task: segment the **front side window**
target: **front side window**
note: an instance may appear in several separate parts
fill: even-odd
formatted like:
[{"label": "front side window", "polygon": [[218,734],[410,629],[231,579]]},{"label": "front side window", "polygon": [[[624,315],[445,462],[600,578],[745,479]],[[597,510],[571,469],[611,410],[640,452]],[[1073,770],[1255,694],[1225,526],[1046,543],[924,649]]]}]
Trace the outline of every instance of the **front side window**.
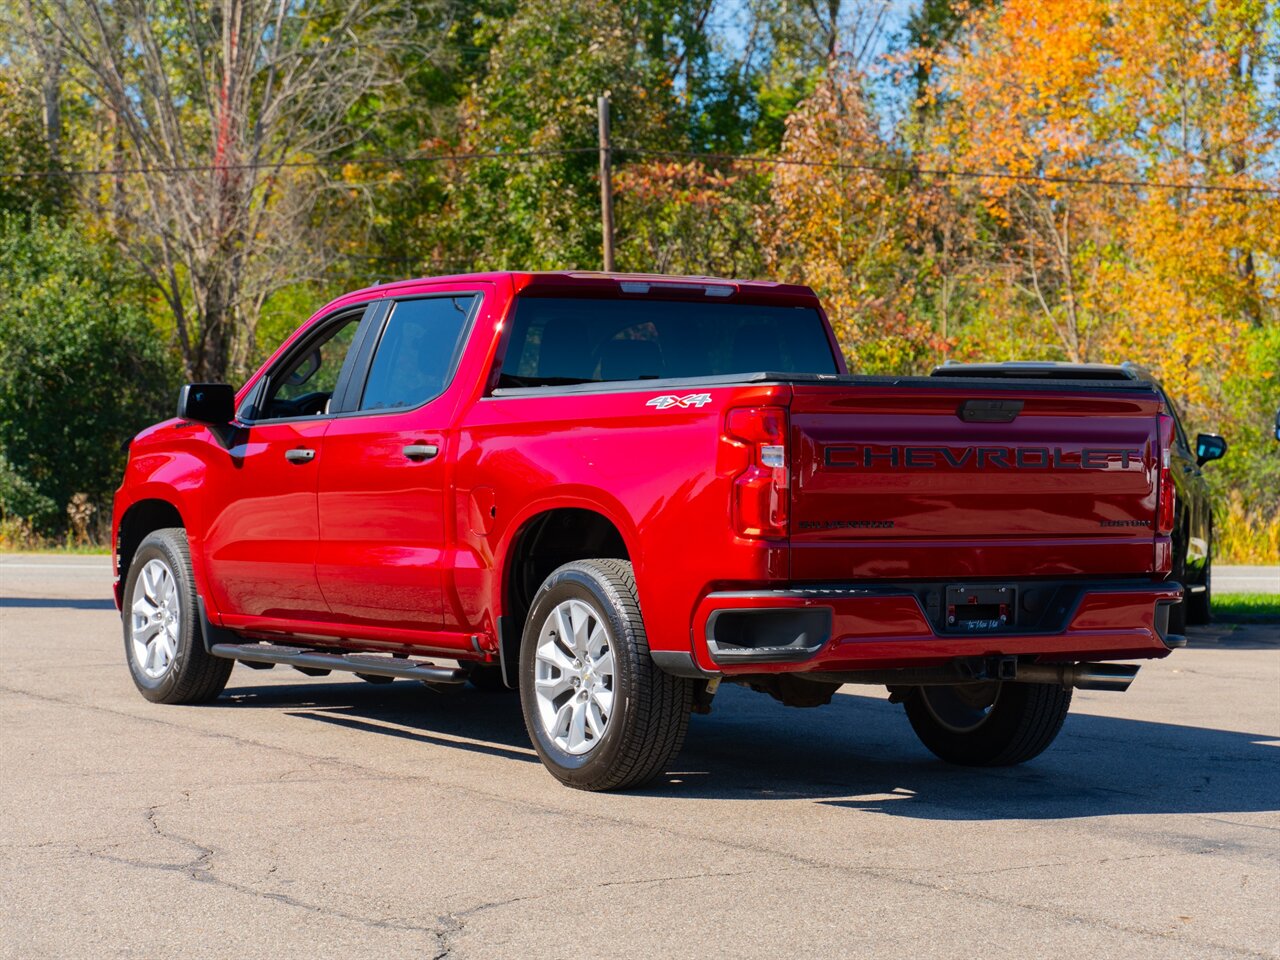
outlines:
[{"label": "front side window", "polygon": [[395,302],[375,352],[359,408],[364,411],[415,407],[441,394],[447,385],[461,350],[464,330],[478,299],[473,293]]},{"label": "front side window", "polygon": [[260,419],[278,419],[318,415],[326,413],[362,315],[358,312],[337,319],[321,331],[317,337],[304,343],[298,351],[287,357],[279,367],[270,373],[264,401],[259,405]]}]

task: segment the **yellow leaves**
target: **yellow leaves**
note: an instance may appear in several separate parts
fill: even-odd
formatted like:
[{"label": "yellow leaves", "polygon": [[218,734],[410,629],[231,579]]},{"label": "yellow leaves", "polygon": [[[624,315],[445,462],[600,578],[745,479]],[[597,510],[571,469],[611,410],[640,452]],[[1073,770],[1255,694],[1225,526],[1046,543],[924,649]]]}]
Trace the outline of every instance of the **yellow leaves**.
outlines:
[{"label": "yellow leaves", "polygon": [[941,347],[929,324],[918,319],[912,306],[917,284],[911,248],[917,237],[928,196],[908,188],[885,169],[902,165],[904,159],[885,143],[866,103],[860,74],[837,62],[789,117],[780,158],[787,162],[774,168],[769,206],[762,218],[768,274],[782,280],[811,285],[822,298],[839,339],[856,368],[865,372],[919,369],[933,360]]},{"label": "yellow leaves", "polygon": [[[932,129],[930,165],[1072,180],[1166,181],[1274,187],[1274,153],[1280,141],[1276,107],[1259,101],[1259,84],[1240,81],[1241,58],[1256,57],[1268,7],[1254,0],[1222,5],[1203,0],[1009,0],[972,12],[958,42],[931,54],[933,98],[943,113]],[[999,240],[975,282],[977,319],[962,350],[1025,353],[1038,347],[1095,360],[1145,362],[1163,376],[1199,418],[1221,407],[1221,379],[1237,364],[1245,329],[1276,313],[1274,279],[1280,266],[1280,197],[980,178],[972,184]],[[1271,183],[1257,178],[1270,169]]]}]

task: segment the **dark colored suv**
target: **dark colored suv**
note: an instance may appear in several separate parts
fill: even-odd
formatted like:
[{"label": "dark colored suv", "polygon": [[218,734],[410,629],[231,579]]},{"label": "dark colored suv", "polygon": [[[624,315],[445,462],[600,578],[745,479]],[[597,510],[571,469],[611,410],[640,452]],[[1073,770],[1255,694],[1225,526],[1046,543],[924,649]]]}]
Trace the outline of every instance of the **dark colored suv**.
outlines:
[{"label": "dark colored suv", "polygon": [[1213,517],[1211,498],[1202,470],[1204,465],[1225,455],[1228,443],[1216,434],[1197,434],[1193,445],[1187,434],[1181,409],[1154,375],[1140,366],[1127,362],[1119,365],[1026,361],[1011,361],[1002,363],[947,363],[934,369],[931,374],[935,376],[999,379],[1052,379],[1102,381],[1112,380],[1150,383],[1163,398],[1166,410],[1173,420],[1172,471],[1176,493],[1176,518],[1173,533],[1173,567],[1169,579],[1182,583],[1186,591],[1186,601],[1173,609],[1170,615],[1170,631],[1181,632],[1186,623],[1205,624],[1210,620]]}]

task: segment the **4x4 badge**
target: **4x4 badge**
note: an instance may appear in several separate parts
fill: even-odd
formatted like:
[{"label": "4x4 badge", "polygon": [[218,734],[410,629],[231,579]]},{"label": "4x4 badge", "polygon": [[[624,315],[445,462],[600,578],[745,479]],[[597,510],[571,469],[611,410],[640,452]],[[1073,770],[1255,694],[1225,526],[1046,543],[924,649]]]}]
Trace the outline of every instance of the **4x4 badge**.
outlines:
[{"label": "4x4 badge", "polygon": [[677,407],[684,408],[695,407],[699,408],[711,402],[711,398],[708,392],[681,397],[673,395],[666,395],[655,397],[646,402],[646,406],[651,406],[661,410]]}]

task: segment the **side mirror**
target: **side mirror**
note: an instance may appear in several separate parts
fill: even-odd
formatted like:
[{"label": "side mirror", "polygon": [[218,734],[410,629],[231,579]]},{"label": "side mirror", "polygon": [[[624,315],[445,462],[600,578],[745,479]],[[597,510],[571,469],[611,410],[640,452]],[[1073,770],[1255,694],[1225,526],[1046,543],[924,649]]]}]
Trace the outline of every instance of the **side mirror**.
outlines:
[{"label": "side mirror", "polygon": [[192,383],[182,387],[178,400],[177,415],[180,419],[219,426],[227,425],[235,418],[235,392],[233,387],[227,384],[205,383]]},{"label": "side mirror", "polygon": [[1196,456],[1198,465],[1202,465],[1210,461],[1219,459],[1224,456],[1228,448],[1227,442],[1220,436],[1209,434],[1198,434],[1196,441]]}]

